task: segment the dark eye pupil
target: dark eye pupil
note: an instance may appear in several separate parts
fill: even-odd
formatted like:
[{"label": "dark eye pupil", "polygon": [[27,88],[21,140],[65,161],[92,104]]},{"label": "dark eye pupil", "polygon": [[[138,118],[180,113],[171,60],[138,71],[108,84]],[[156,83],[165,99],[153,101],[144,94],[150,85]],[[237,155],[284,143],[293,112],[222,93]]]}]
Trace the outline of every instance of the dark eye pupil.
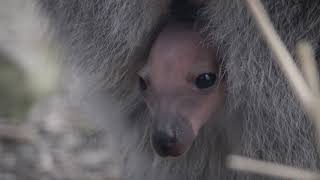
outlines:
[{"label": "dark eye pupil", "polygon": [[143,91],[147,89],[147,85],[145,81],[142,77],[139,77],[139,85],[141,90]]},{"label": "dark eye pupil", "polygon": [[216,75],[213,73],[205,73],[201,74],[196,78],[195,83],[196,87],[199,89],[205,89],[210,87],[214,85],[216,80]]}]

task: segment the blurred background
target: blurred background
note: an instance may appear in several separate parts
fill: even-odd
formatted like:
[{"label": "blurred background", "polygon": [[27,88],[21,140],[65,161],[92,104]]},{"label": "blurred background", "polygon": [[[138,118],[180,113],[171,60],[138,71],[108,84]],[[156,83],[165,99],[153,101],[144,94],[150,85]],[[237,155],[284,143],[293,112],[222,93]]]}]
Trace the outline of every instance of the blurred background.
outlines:
[{"label": "blurred background", "polygon": [[[72,85],[68,84],[68,70],[62,68],[63,56],[57,51],[59,44],[51,39],[47,19],[38,14],[34,0],[0,0],[0,7],[0,180],[9,180],[76,179],[97,180],[118,179],[119,173],[115,148],[106,127],[101,125],[102,121],[90,119],[89,110],[84,111],[85,105],[73,100],[67,101],[71,98],[67,93]],[[117,118],[117,115],[107,117]],[[73,95],[72,99],[78,99]]]}]

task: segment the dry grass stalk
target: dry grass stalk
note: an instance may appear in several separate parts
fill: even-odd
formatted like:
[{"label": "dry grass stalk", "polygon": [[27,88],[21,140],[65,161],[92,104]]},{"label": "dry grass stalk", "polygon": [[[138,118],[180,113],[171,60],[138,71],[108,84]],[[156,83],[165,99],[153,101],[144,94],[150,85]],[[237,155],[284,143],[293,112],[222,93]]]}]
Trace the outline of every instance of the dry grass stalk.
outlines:
[{"label": "dry grass stalk", "polygon": [[319,82],[319,77],[318,70],[315,58],[315,54],[313,49],[309,43],[305,41],[301,41],[303,42],[299,42],[297,46],[297,50],[298,60],[300,60],[301,61],[302,71],[305,78],[309,86],[315,95],[319,97],[320,87]]},{"label": "dry grass stalk", "polygon": [[310,101],[312,101],[313,97],[307,84],[300,71],[286,47],[274,28],[263,6],[259,0],[247,0],[248,8],[252,13],[261,32],[267,44],[272,51],[276,57],[275,59],[291,85],[298,96],[300,100],[303,104],[308,106]]},{"label": "dry grass stalk", "polygon": [[[320,139],[320,112],[318,109],[320,106],[319,76],[312,48],[309,44],[304,42],[299,44],[297,48],[297,52],[302,66],[303,76],[280,37],[276,32],[263,6],[259,0],[246,0],[249,9],[253,15],[259,28],[269,47],[276,56],[276,60],[303,106],[308,115],[315,125],[318,137],[318,142]],[[238,156],[230,156],[228,160],[228,166],[233,169],[250,172],[267,175],[293,179],[320,179],[320,174],[304,170],[268,162],[260,161]]]},{"label": "dry grass stalk", "polygon": [[315,126],[317,131],[318,141],[318,149],[320,153],[320,112],[318,107],[320,107],[320,98],[319,71],[318,71],[316,62],[314,52],[310,44],[306,42],[299,42],[297,48],[297,53],[299,57],[300,62],[301,60],[302,71],[307,82],[310,88],[309,93],[313,95],[314,100],[306,107],[306,111],[307,111],[310,118],[313,122]]},{"label": "dry grass stalk", "polygon": [[284,178],[300,180],[302,179],[307,180],[315,180],[320,178],[319,174],[318,174],[314,172],[288,166],[281,165],[269,162],[261,161],[256,160],[239,156],[235,155],[230,155],[232,156],[229,156],[227,161],[230,168],[248,172],[254,173],[271,176],[275,176],[280,178]]}]

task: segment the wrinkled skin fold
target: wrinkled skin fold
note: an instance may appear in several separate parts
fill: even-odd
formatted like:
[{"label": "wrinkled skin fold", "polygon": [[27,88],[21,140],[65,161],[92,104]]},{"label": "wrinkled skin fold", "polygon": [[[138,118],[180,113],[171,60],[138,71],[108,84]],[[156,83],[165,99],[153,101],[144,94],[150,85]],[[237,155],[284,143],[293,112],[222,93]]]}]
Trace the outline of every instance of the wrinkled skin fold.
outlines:
[{"label": "wrinkled skin fold", "polygon": [[[138,90],[136,73],[141,66],[146,63],[146,57],[155,34],[163,19],[169,13],[170,0],[93,0],[89,1],[73,0],[42,0],[38,2],[43,13],[51,19],[52,29],[62,43],[66,56],[65,63],[73,66],[77,73],[85,74],[94,79],[95,85],[114,97],[120,102],[121,108],[128,118],[123,122],[121,145],[124,157],[123,172],[124,179],[184,180],[199,179],[273,179],[269,177],[259,177],[249,174],[232,172],[225,168],[224,159],[229,152],[245,155],[251,157],[314,170],[319,168],[319,156],[317,152],[313,132],[313,128],[309,122],[279,69],[274,61],[274,57],[264,42],[242,0],[212,0],[207,2],[197,10],[196,20],[201,23],[201,32],[205,38],[205,42],[217,48],[222,58],[223,74],[226,74],[226,104],[224,108],[225,112],[220,121],[214,125],[207,123],[199,133],[188,153],[176,159],[162,159],[153,153],[150,143],[150,116]],[[270,0],[263,2],[282,39],[294,55],[295,44],[302,39],[310,41],[317,51],[320,34],[320,2],[316,0],[284,1]]]}]

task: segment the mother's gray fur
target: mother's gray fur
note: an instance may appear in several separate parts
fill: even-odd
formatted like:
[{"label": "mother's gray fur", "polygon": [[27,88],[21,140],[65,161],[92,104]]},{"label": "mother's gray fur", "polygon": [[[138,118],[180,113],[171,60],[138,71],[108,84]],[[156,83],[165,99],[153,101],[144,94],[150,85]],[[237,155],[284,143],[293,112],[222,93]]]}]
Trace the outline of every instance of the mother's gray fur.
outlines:
[{"label": "mother's gray fur", "polygon": [[[49,15],[60,39],[65,46],[68,62],[78,69],[83,70],[95,78],[96,87],[102,88],[117,98],[130,119],[125,124],[126,130],[122,131],[125,159],[125,169],[123,173],[129,179],[179,179],[183,180],[192,179],[257,179],[257,176],[240,173],[234,173],[224,168],[224,157],[229,150],[256,158],[285,164],[314,169],[319,169],[319,158],[314,141],[311,127],[278,68],[274,63],[272,55],[262,39],[253,21],[241,0],[212,0],[198,13],[204,23],[203,32],[208,42],[219,48],[223,55],[223,62],[227,76],[227,102],[226,113],[232,120],[225,128],[214,126],[206,125],[188,154],[180,159],[164,160],[160,159],[153,154],[149,144],[148,130],[149,118],[137,90],[135,72],[144,62],[146,53],[152,34],[162,17],[168,10],[169,0],[89,0],[41,0],[41,4],[45,13]],[[320,0],[265,0],[265,4],[277,29],[292,53],[298,40],[308,39],[316,48],[320,39]],[[237,144],[232,141],[235,136],[241,137]],[[237,129],[241,130],[241,135],[237,134]],[[266,176],[260,179],[268,179]]]}]

